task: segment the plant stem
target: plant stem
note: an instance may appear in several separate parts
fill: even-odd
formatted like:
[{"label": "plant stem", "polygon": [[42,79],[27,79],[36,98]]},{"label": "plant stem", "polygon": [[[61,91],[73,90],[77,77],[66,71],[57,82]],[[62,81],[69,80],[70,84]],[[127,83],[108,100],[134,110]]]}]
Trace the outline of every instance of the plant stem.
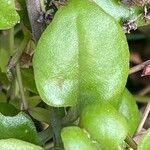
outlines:
[{"label": "plant stem", "polygon": [[137,102],[142,103],[148,103],[150,100],[150,96],[143,96],[135,95],[135,98]]},{"label": "plant stem", "polygon": [[130,69],[129,74],[129,75],[137,72],[143,69],[144,69],[145,66],[150,65],[150,60],[148,60],[146,61],[141,64],[135,66]]},{"label": "plant stem", "polygon": [[78,116],[79,118],[79,113],[77,107],[78,106],[73,106],[75,107],[71,107],[68,112],[66,116],[62,119],[62,125],[65,126],[69,124],[70,123],[75,122],[73,121],[77,120]]},{"label": "plant stem", "polygon": [[134,141],[130,135],[128,135],[125,140],[125,141],[133,150],[137,150],[137,145],[135,141]]},{"label": "plant stem", "polygon": [[54,146],[57,147],[62,147],[63,145],[62,146],[61,133],[61,127],[62,129],[61,122],[61,118],[58,114],[59,108],[50,107],[50,110],[49,108],[51,117],[50,119],[51,125],[53,129],[54,135],[53,139],[54,137]]},{"label": "plant stem", "polygon": [[17,63],[16,68],[17,79],[18,81],[20,92],[21,97],[23,106],[23,110],[28,110],[28,105],[27,101],[25,97],[24,88],[23,86],[21,73],[20,69],[20,65],[21,64]]},{"label": "plant stem", "polygon": [[43,131],[39,132],[38,135],[38,144],[42,146],[49,140],[53,137],[53,131],[51,126],[48,127],[48,128]]},{"label": "plant stem", "polygon": [[[5,66],[7,78],[8,76],[7,71],[7,66],[8,68],[7,64],[8,65],[10,55],[13,53],[14,47],[14,28],[13,28],[3,31],[5,36],[4,36],[2,45],[3,45],[5,50],[6,50],[8,54],[8,58],[7,58]],[[9,88],[10,92],[9,90],[10,94],[9,92],[10,96],[11,100],[14,96],[15,94],[14,90],[15,91],[14,89],[17,89],[14,87],[15,83],[15,78],[11,83],[10,90]],[[9,77],[11,77],[12,74],[8,74],[11,75]]]},{"label": "plant stem", "polygon": [[10,53],[13,52],[14,46],[14,28],[12,28],[8,30],[8,45],[9,47],[8,46]]},{"label": "plant stem", "polygon": [[147,95],[150,91],[150,85],[147,86],[139,92],[138,91],[138,95],[143,96]]},{"label": "plant stem", "polygon": [[142,119],[137,130],[137,134],[136,132],[137,135],[142,129],[149,114],[150,110],[150,103],[149,101],[143,114],[143,115]]},{"label": "plant stem", "polygon": [[38,41],[45,27],[45,25],[44,20],[42,20],[38,21],[42,14],[41,1],[39,0],[26,0],[27,9],[30,22],[30,23],[32,30],[33,36],[36,41]]}]

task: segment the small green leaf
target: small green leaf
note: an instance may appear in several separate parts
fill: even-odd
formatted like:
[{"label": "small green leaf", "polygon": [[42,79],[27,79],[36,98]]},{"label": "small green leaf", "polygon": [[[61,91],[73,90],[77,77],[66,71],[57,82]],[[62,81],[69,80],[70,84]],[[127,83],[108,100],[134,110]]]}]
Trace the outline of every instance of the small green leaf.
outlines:
[{"label": "small green leaf", "polygon": [[113,150],[119,145],[123,142],[126,137],[128,132],[128,128],[127,123],[125,119],[122,115],[118,113],[116,109],[109,104],[100,104],[98,105],[90,105],[88,106],[82,111],[80,119],[80,127],[83,128],[88,131],[88,132],[91,136],[91,137],[99,142],[103,150]]},{"label": "small green leaf", "polygon": [[[137,11],[135,11],[137,8],[138,7],[135,7],[122,4],[120,0],[120,2],[117,0],[94,0],[96,3],[97,4],[105,11],[112,16],[118,21],[121,21],[121,19],[126,18],[131,18],[137,16]],[[139,6],[138,9],[139,8],[140,8]],[[141,9],[142,11],[142,8]]]},{"label": "small green leaf", "polygon": [[33,97],[29,97],[28,100],[28,104],[30,108],[32,107],[36,107],[41,101],[41,100],[40,96],[31,96]]},{"label": "small green leaf", "polygon": [[15,8],[14,0],[0,0],[0,30],[7,29],[8,29],[14,26],[19,20],[19,16],[16,11]]},{"label": "small green leaf", "polygon": [[[122,24],[122,20],[125,19],[131,19],[133,20],[137,18],[140,14],[144,12],[144,8],[140,6],[132,6],[126,5],[117,0],[94,0],[96,4],[98,4],[105,12],[109,14],[113,17],[120,23]],[[146,25],[150,22],[145,22],[145,20],[143,19],[138,19],[137,24],[138,22],[138,26],[141,26]]]},{"label": "small green leaf", "polygon": [[36,141],[37,139],[37,135],[36,130],[34,124],[28,115],[24,113],[20,112],[18,115],[14,116],[5,116],[0,113],[0,139],[14,138],[19,139],[33,143],[34,143],[38,142]]},{"label": "small green leaf", "polygon": [[40,107],[34,107],[36,108],[31,108],[29,111],[30,115],[35,119],[41,122],[44,122],[49,124],[50,122],[50,114],[48,110]]},{"label": "small green leaf", "polygon": [[[3,86],[7,86],[11,83],[7,80],[9,79],[6,77],[6,73],[2,73],[0,70],[0,80],[2,83],[3,84],[5,85]],[[1,57],[1,56],[0,55],[0,57]]]},{"label": "small green leaf", "polygon": [[140,120],[140,116],[138,108],[135,100],[131,93],[126,89],[125,90],[123,94],[122,98],[119,105],[119,109],[118,109],[121,114],[124,115],[127,120],[129,128],[129,132],[132,136],[133,135],[137,128]]},{"label": "small green leaf", "polygon": [[[78,127],[65,127],[67,128],[63,128],[61,134],[62,139],[64,146],[65,150],[96,150],[95,142],[96,144],[96,142],[91,140],[90,137],[90,135],[83,130]],[[100,150],[100,148],[98,149]]]},{"label": "small green leaf", "polygon": [[71,106],[77,104],[80,100],[83,105],[90,102],[110,101],[112,104],[117,105],[125,86],[128,74],[129,57],[127,41],[123,32],[119,24],[110,16],[104,12],[100,7],[90,0],[71,0],[64,7],[57,12],[51,24],[47,28],[40,39],[35,52],[33,64],[37,88],[42,99],[49,105],[58,107]]},{"label": "small green leaf", "polygon": [[43,148],[33,144],[20,140],[11,138],[12,139],[4,139],[0,140],[0,149],[3,150],[45,150]]},{"label": "small green leaf", "polygon": [[24,88],[25,86],[26,88],[27,89],[32,92],[37,94],[38,93],[36,87],[34,77],[33,69],[31,68],[27,68],[29,69],[21,69],[22,76]]},{"label": "small green leaf", "polygon": [[21,20],[26,27],[30,30],[31,30],[29,19],[27,10],[26,1],[27,0],[17,0],[18,4],[19,2],[20,9],[17,11],[21,19]]},{"label": "small green leaf", "polygon": [[150,150],[150,128],[144,135],[141,139],[138,145],[138,150]]},{"label": "small green leaf", "polygon": [[4,94],[1,90],[0,93],[0,102],[6,102],[7,100],[6,94]]},{"label": "small green leaf", "polygon": [[15,107],[15,108],[20,109],[21,103],[22,102],[18,99],[13,99],[8,102]]},{"label": "small green leaf", "polygon": [[0,106],[0,113],[1,113],[6,116],[13,116],[18,114],[19,113],[19,109],[18,111],[14,106],[10,104],[5,102],[6,103],[2,103],[1,101]]}]

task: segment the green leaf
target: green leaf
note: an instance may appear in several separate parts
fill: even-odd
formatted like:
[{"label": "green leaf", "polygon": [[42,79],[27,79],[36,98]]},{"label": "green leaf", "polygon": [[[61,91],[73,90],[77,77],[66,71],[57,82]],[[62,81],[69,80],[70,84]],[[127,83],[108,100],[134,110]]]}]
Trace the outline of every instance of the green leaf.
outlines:
[{"label": "green leaf", "polygon": [[19,20],[19,16],[16,11],[15,8],[14,0],[0,0],[0,19],[1,17],[0,26],[0,30],[4,29],[8,29],[14,26]]},{"label": "green leaf", "polygon": [[1,150],[23,150],[21,149],[26,150],[45,150],[43,148],[33,144],[20,140],[11,138],[12,139],[6,139],[0,140],[0,146]]},{"label": "green leaf", "polygon": [[100,7],[90,0],[76,0],[78,1],[70,0],[69,3],[57,12],[53,21],[47,28],[40,39],[36,49],[33,62],[36,84],[40,95],[44,102],[52,106],[70,106],[74,105],[80,101],[84,104],[95,101],[99,102],[102,101],[109,101],[115,105],[117,105],[124,88],[128,74],[128,64],[129,60],[128,47],[125,36],[119,24],[117,24],[115,20],[104,12]]},{"label": "green leaf", "polygon": [[41,122],[44,122],[49,124],[50,122],[50,114],[48,110],[40,107],[34,107],[36,108],[31,108],[29,111],[30,115],[35,119]]},{"label": "green leaf", "polygon": [[38,93],[36,87],[34,77],[33,69],[31,68],[27,68],[29,69],[23,69],[21,70],[23,82],[24,87],[27,87],[25,88],[32,92],[37,94]]},{"label": "green leaf", "polygon": [[0,113],[1,113],[6,116],[13,116],[18,114],[19,113],[19,109],[18,111],[14,106],[10,104],[5,102],[6,103],[2,102],[4,103],[0,102]]},{"label": "green leaf", "polygon": [[[66,127],[62,129],[61,135],[65,150],[96,150],[95,141],[93,141],[90,139],[90,135],[85,131],[81,129],[78,127]],[[98,149],[100,150],[100,148]]]},{"label": "green leaf", "polygon": [[129,132],[132,136],[133,135],[137,128],[140,120],[140,116],[138,108],[135,100],[131,93],[126,89],[125,90],[123,94],[122,98],[119,105],[119,109],[118,109],[121,114],[124,115],[127,120],[129,128]]},{"label": "green leaf", "polygon": [[28,104],[30,108],[33,107],[37,106],[41,101],[41,100],[40,96],[31,96],[33,97],[29,97],[28,100]]},{"label": "green leaf", "polygon": [[17,98],[10,100],[9,103],[15,107],[15,108],[20,109],[21,103],[20,99],[15,99]]},{"label": "green leaf", "polygon": [[0,80],[2,83],[3,84],[6,86],[8,86],[10,83],[7,78],[6,75],[6,73],[2,73],[0,70]]},{"label": "green leaf", "polygon": [[7,100],[7,98],[5,94],[1,91],[0,92],[0,102],[6,102]]},{"label": "green leaf", "polygon": [[1,59],[0,64],[0,66],[1,72],[5,72],[6,74],[7,70],[7,67],[8,63],[10,60],[12,52],[13,46],[13,40],[14,32],[14,28],[11,28],[11,29],[3,31],[2,33],[1,31],[0,38],[0,61]]},{"label": "green leaf", "polygon": [[25,0],[17,0],[18,4],[19,2],[20,10],[17,11],[21,19],[21,20],[23,23],[27,28],[27,29],[31,30],[30,23],[29,21],[27,9],[26,2]]},{"label": "green leaf", "polygon": [[150,148],[150,128],[144,135],[141,139],[138,145],[138,150],[149,150]]},{"label": "green leaf", "polygon": [[125,119],[122,115],[118,113],[116,109],[109,104],[100,104],[98,105],[90,105],[88,106],[84,109],[83,110],[80,117],[80,124],[79,122],[80,127],[85,129],[91,136],[91,137],[99,142],[103,150],[113,150],[119,145],[123,142],[127,135],[128,129],[127,123]]},{"label": "green leaf", "polygon": [[36,130],[34,124],[27,114],[23,113],[20,112],[18,115],[14,116],[5,116],[0,113],[0,139],[14,138],[26,141],[33,143],[34,143],[38,142],[36,141],[37,139],[37,135]]},{"label": "green leaf", "polygon": [[[121,1],[115,0],[94,0],[96,4],[97,4],[107,13],[113,17],[120,23],[122,24],[122,20],[125,19],[133,19],[137,18],[140,14],[144,12],[144,8],[140,6],[132,6],[126,5],[121,3]],[[144,19],[138,19],[137,24],[138,22],[138,26],[142,26],[148,24],[148,22],[145,22]]]}]

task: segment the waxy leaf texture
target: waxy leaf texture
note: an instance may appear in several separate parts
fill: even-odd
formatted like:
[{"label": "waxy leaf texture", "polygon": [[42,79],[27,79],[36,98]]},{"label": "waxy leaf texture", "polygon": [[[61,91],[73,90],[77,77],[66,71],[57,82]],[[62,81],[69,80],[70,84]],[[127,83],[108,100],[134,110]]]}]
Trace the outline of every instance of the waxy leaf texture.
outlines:
[{"label": "waxy leaf texture", "polygon": [[68,106],[72,106],[80,102],[84,105],[84,104],[92,102],[110,101],[113,105],[117,105],[120,97],[124,89],[128,75],[129,59],[128,45],[127,44],[126,38],[119,24],[110,16],[103,11],[100,7],[90,0],[71,0],[62,8],[57,12],[52,22],[45,31],[39,41],[35,53],[33,63],[36,85],[39,93],[42,98],[48,105],[57,107]]},{"label": "waxy leaf texture", "polygon": [[0,0],[0,30],[4,29],[8,29],[14,26],[20,19],[19,20],[19,15],[17,13],[15,9],[15,5],[14,0]]}]

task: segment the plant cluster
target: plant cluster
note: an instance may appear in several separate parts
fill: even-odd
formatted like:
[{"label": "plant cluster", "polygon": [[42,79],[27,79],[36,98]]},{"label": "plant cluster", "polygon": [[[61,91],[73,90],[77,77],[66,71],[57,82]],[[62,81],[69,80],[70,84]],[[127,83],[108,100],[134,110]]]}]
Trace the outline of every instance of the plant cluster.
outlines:
[{"label": "plant cluster", "polygon": [[146,132],[138,144],[133,139],[140,121],[140,113],[134,97],[126,87],[127,80],[129,73],[129,49],[125,33],[142,26],[149,24],[150,14],[149,1],[143,0],[70,0],[66,1],[62,0],[57,1],[55,0],[15,0],[0,0],[0,60],[0,150],[19,150],[23,148],[27,150],[57,149],[74,150],[123,150],[132,148],[134,150],[150,150],[150,129]]}]

